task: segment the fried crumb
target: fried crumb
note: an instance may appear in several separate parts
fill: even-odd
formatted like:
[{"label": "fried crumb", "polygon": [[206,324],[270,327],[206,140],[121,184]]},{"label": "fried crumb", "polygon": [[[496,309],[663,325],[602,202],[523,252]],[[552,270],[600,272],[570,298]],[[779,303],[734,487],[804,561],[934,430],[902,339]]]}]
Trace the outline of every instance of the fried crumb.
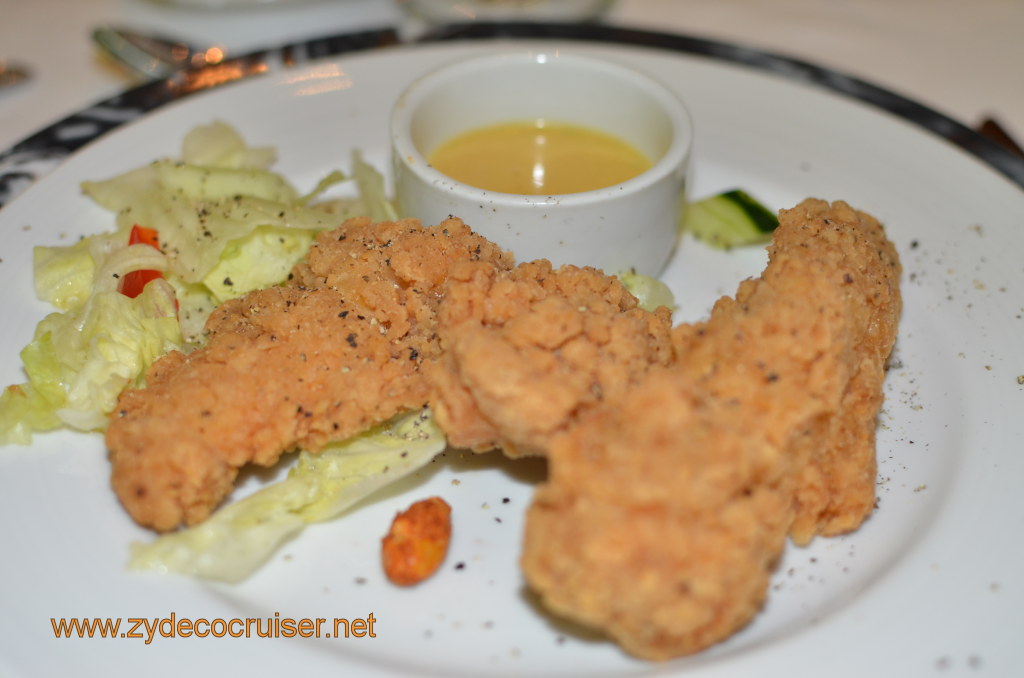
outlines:
[{"label": "fried crumb", "polygon": [[441,497],[432,497],[414,503],[406,510],[395,516],[388,534],[382,539],[382,559],[384,571],[389,580],[400,586],[410,586],[420,583],[430,577],[440,566],[446,556],[451,536],[451,508]]}]

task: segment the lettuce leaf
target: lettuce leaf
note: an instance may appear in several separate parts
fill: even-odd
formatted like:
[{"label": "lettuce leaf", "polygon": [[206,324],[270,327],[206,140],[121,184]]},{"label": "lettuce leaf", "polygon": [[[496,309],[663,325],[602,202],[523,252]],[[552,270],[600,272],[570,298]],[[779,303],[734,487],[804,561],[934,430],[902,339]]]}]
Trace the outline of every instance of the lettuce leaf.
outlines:
[{"label": "lettuce leaf", "polygon": [[30,383],[10,385],[0,393],[0,444],[9,444],[28,445],[31,441],[34,433],[53,430],[61,427],[61,421],[56,415],[56,407],[46,397]]},{"label": "lettuce leaf", "polygon": [[243,238],[233,241],[224,249],[216,266],[201,280],[218,304],[251,291],[275,285],[286,279],[295,265],[304,258],[315,237],[316,231],[308,229],[288,229],[272,226],[261,226]]},{"label": "lettuce leaf", "polygon": [[[394,210],[386,195],[384,177],[354,152],[352,178],[337,170],[328,173],[309,193],[301,194],[285,178],[268,170],[275,158],[274,149],[249,147],[233,127],[219,121],[192,129],[184,139],[180,159],[162,159],[103,181],[85,181],[81,189],[101,206],[116,213],[116,230],[60,247],[37,247],[34,252],[36,294],[62,312],[46,316],[22,354],[28,380],[0,394],[0,442],[29,443],[33,432],[64,426],[84,430],[101,430],[121,388],[140,383],[145,369],[163,352],[202,344],[207,316],[219,303],[247,292],[283,282],[297,262],[304,257],[317,232],[338,226],[345,218],[365,214],[375,219],[393,218]],[[119,278],[132,270],[161,270],[165,279],[151,284],[135,301],[118,294]],[[158,230],[161,249],[127,244],[129,231],[137,224]],[[356,197],[314,204],[331,185],[350,180],[355,183]]]},{"label": "lettuce leaf", "polygon": [[35,247],[33,253],[34,281],[37,297],[59,309],[65,310],[78,307],[85,303],[91,293],[97,265],[91,253],[89,239],[83,239],[72,245],[64,247]]},{"label": "lettuce leaf", "polygon": [[152,181],[139,181],[138,170],[100,182],[83,182],[83,191],[102,205],[117,212],[118,230],[128,231],[134,223],[158,230],[162,248],[169,258],[168,270],[186,282],[199,282],[217,265],[224,251],[232,241],[245,237],[261,226],[318,231],[334,228],[340,223],[336,217],[302,205],[299,194],[282,179],[263,170],[220,170],[162,163],[155,163],[143,169],[152,176]]},{"label": "lettuce leaf", "polygon": [[249,168],[268,169],[276,159],[276,151],[270,147],[249,147],[239,133],[232,127],[222,121],[215,122],[193,128],[184,138],[182,146],[182,161],[189,164],[230,168]]},{"label": "lettuce leaf", "polygon": [[22,350],[21,355],[28,381],[24,384],[8,388],[0,400],[0,443],[28,444],[32,434],[62,426],[84,431],[103,430],[122,390],[127,386],[138,384],[142,374],[155,359],[170,350],[181,348],[181,335],[176,316],[175,296],[172,289],[161,279],[148,284],[138,297],[131,299],[114,290],[99,291],[76,309],[48,314],[38,325],[32,341]]},{"label": "lettuce leaf", "polygon": [[133,543],[129,569],[174,573],[234,583],[246,578],[266,561],[282,543],[298,534],[306,525],[335,518],[372,493],[422,468],[446,447],[446,440],[427,409],[403,415],[353,438],[327,447],[317,455],[301,451],[298,461],[286,478],[220,509],[200,525],[161,536],[149,543]]},{"label": "lettuce leaf", "polygon": [[364,161],[360,152],[356,150],[352,153],[353,175],[357,184],[364,214],[374,221],[393,221],[398,219],[397,209],[392,201],[387,198],[386,188],[383,176],[371,165]]}]

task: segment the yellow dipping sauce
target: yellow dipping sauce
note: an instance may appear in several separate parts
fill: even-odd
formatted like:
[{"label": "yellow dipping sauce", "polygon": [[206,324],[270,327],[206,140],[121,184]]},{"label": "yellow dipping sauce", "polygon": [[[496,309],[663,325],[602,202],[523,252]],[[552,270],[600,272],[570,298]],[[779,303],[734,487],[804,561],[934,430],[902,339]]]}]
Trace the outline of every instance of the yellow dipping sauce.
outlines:
[{"label": "yellow dipping sauce", "polygon": [[651,168],[652,162],[641,152],[626,142],[606,133],[577,125],[539,120],[507,123],[475,129],[443,142],[427,159],[435,169],[463,183],[486,190],[511,194],[555,195],[581,192],[612,186],[634,177]]}]

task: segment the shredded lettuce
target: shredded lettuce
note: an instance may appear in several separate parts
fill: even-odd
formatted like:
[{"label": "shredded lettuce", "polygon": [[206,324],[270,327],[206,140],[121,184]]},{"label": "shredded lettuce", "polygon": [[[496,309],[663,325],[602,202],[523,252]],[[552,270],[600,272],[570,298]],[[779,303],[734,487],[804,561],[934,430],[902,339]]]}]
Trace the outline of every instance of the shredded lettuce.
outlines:
[{"label": "shredded lettuce", "polygon": [[[0,444],[30,444],[33,434],[63,427],[88,432],[104,430],[123,388],[143,385],[146,370],[161,354],[202,344],[206,318],[218,304],[252,290],[282,283],[305,255],[318,232],[338,226],[345,219],[363,214],[377,221],[397,218],[382,175],[354,151],[351,176],[332,170],[304,195],[270,168],[277,154],[271,148],[250,148],[232,126],[219,122],[194,128],[184,139],[180,159],[162,159],[106,180],[84,182],[81,190],[98,204],[116,214],[116,229],[61,247],[36,247],[34,254],[36,296],[58,309],[39,322],[32,341],[20,352],[27,380],[0,391]],[[287,478],[223,508],[202,525],[133,546],[131,568],[168,571],[227,581],[239,581],[254,571],[285,541],[311,523],[336,517],[370,494],[421,468],[446,447],[445,437],[426,410],[402,416],[316,454],[302,451]],[[133,299],[120,292],[118,282],[126,273],[151,269],[162,272]],[[127,244],[134,224],[157,230],[160,249],[144,244]],[[339,182],[353,181],[357,196],[323,201],[323,193]]]},{"label": "shredded lettuce", "polygon": [[387,197],[383,176],[372,166],[364,161],[360,152],[355,149],[352,159],[354,176],[357,183],[362,202],[363,211],[374,221],[393,221],[397,219],[397,208]]},{"label": "shredded lettuce", "polygon": [[261,226],[320,231],[336,227],[340,223],[335,217],[302,205],[298,193],[282,179],[276,183],[265,170],[217,170],[157,162],[144,169],[152,175],[147,181],[139,181],[138,170],[101,182],[84,182],[83,191],[102,205],[116,211],[119,230],[129,229],[133,224],[141,224],[158,231],[162,248],[169,258],[168,271],[186,282],[199,282],[217,265],[224,251],[232,241],[245,237]]},{"label": "shredded lettuce", "polygon": [[[345,174],[337,170],[334,170],[320,180],[316,186],[307,194],[297,199],[298,203],[305,206],[310,204],[324,192],[333,185],[350,180]],[[356,178],[360,175],[357,167],[354,171]],[[354,213],[349,216],[356,216]],[[387,200],[385,195],[384,199]]]},{"label": "shredded lettuce", "polygon": [[286,278],[295,265],[304,258],[315,237],[316,231],[305,229],[284,229],[272,226],[261,226],[243,238],[230,242],[222,253],[217,265],[203,278],[202,282],[212,295],[215,301],[219,303],[257,289],[268,287],[277,284]]},{"label": "shredded lettuce", "polygon": [[445,448],[447,441],[427,410],[404,415],[344,442],[333,444],[317,454],[302,452],[286,478],[220,509],[200,525],[162,536],[149,543],[133,543],[129,569],[174,573],[234,583],[245,579],[268,559],[281,544],[301,531],[306,525],[335,518],[375,491],[423,467]]},{"label": "shredded lettuce", "polygon": [[121,390],[131,384],[138,384],[140,375],[160,354],[181,347],[181,335],[176,316],[175,293],[166,283],[147,286],[143,294],[131,300],[117,291],[117,282],[124,274],[137,269],[164,269],[167,263],[164,255],[149,246],[117,244],[127,242],[127,237],[105,235],[88,238],[66,247],[37,247],[34,252],[36,295],[62,310],[47,315],[37,326],[32,340],[20,353],[28,381],[6,390],[0,401],[0,443],[29,444],[33,432],[47,431],[63,426],[83,431],[102,430]]},{"label": "shredded lettuce", "polygon": [[66,310],[80,306],[86,302],[91,292],[96,269],[96,261],[90,252],[90,243],[88,239],[84,239],[72,245],[65,247],[35,247],[33,254],[34,280],[37,297],[59,309]]},{"label": "shredded lettuce", "polygon": [[31,442],[33,433],[58,429],[61,425],[61,421],[56,415],[56,406],[46,399],[46,395],[28,383],[7,386],[0,395],[0,444],[11,444],[26,445]]},{"label": "shredded lettuce", "polygon": [[296,189],[283,177],[269,170],[254,168],[231,168],[194,165],[168,160],[161,160],[150,165],[157,176],[157,181],[162,191],[197,201],[217,201],[242,195],[260,198],[274,202],[289,204],[297,202],[299,195]]},{"label": "shredded lettuce", "polygon": [[186,351],[202,345],[206,338],[206,323],[209,316],[216,307],[218,303],[210,289],[203,283],[186,283],[175,276],[170,276],[165,279],[174,288],[179,307],[178,320]]},{"label": "shredded lettuce", "polygon": [[182,161],[189,164],[230,168],[251,168],[268,169],[276,159],[276,151],[270,147],[253,148],[248,146],[240,134],[231,126],[221,121],[216,121],[208,125],[198,126],[189,132],[182,143]]},{"label": "shredded lettuce", "polygon": [[[337,227],[345,218],[365,214],[375,219],[393,218],[394,209],[386,194],[383,177],[354,152],[352,177],[334,169],[303,195],[283,177],[269,170],[277,155],[272,148],[251,148],[234,128],[220,121],[192,129],[184,138],[179,159],[162,159],[106,180],[83,182],[82,191],[102,207],[116,213],[116,229],[61,247],[37,247],[34,253],[36,295],[62,312],[45,317],[22,356],[28,380],[0,394],[0,443],[29,444],[32,433],[64,426],[82,430],[101,430],[121,388],[139,384],[146,369],[163,352],[202,344],[206,318],[219,303],[257,288],[280,284],[306,253],[317,232]],[[127,272],[146,269],[161,271],[165,279],[132,301],[117,292],[118,280]],[[136,223],[158,231],[161,251],[147,245],[128,245],[128,233]],[[357,197],[316,203],[327,189],[346,180],[356,184]]]},{"label": "shredded lettuce", "polygon": [[50,430],[61,426],[84,431],[103,430],[123,388],[138,383],[141,374],[158,356],[181,346],[181,335],[177,320],[173,290],[159,279],[149,285],[133,300],[114,290],[97,292],[75,310],[51,313],[38,324],[33,339],[20,353],[28,380],[24,385],[8,388],[0,402],[0,443],[28,444],[32,432]]}]

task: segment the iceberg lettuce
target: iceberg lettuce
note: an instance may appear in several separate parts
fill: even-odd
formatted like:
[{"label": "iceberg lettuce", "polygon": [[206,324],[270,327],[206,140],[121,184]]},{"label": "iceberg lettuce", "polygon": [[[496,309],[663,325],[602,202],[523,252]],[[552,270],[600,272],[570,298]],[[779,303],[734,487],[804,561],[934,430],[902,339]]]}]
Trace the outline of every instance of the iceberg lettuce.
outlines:
[{"label": "iceberg lettuce", "polygon": [[276,151],[271,147],[260,147],[256,148],[248,146],[237,130],[222,121],[215,121],[207,125],[198,126],[190,131],[183,140],[181,157],[183,162],[196,165],[238,168],[255,168],[268,169],[276,159]]},{"label": "iceberg lettuce", "polygon": [[[162,159],[106,180],[83,182],[83,192],[116,216],[116,231],[88,237],[69,246],[35,248],[34,259],[36,295],[63,312],[46,317],[22,355],[29,381],[6,390],[0,398],[0,442],[30,443],[32,432],[65,426],[85,430],[101,429],[120,388],[137,383],[153,359],[169,349],[202,344],[206,318],[219,303],[252,290],[281,283],[308,250],[317,232],[338,226],[346,218],[364,213],[375,219],[394,218],[394,209],[386,194],[383,177],[354,151],[352,178],[337,170],[327,173],[309,193],[301,194],[286,179],[268,169],[277,155],[272,148],[250,148],[233,127],[219,121],[192,129],[184,139],[180,159]],[[117,293],[120,276],[134,270],[158,270],[165,280],[135,301]],[[160,248],[128,244],[128,235],[135,224],[157,230]],[[352,179],[358,196],[313,204],[327,188]]]},{"label": "iceberg lettuce", "polygon": [[263,564],[281,544],[301,531],[306,525],[335,518],[377,490],[421,469],[446,447],[446,439],[427,410],[403,415],[346,441],[330,445],[318,454],[301,452],[297,463],[284,479],[220,509],[199,525],[161,536],[150,543],[133,543],[129,569],[174,573],[234,583],[243,580]]},{"label": "iceberg lettuce", "polygon": [[[346,218],[365,215],[377,221],[397,218],[382,175],[354,152],[352,177],[332,170],[307,194],[300,194],[288,181],[268,169],[276,157],[272,148],[249,148],[233,127],[219,122],[193,129],[184,139],[180,160],[163,159],[103,181],[83,182],[82,192],[116,215],[116,229],[61,247],[37,247],[34,253],[36,296],[59,309],[39,322],[32,341],[20,352],[27,380],[0,391],[0,444],[30,444],[33,433],[64,427],[84,431],[103,431],[124,387],[143,385],[146,370],[161,354],[202,344],[205,320],[217,304],[252,290],[282,283],[308,250],[318,232],[338,226]],[[164,570],[236,582],[254,571],[278,546],[309,523],[333,518],[376,490],[418,470],[446,448],[445,438],[427,411],[408,414],[314,455],[303,451],[286,479],[221,509],[204,524],[133,547],[132,568]],[[126,273],[151,269],[163,273],[132,299],[119,291],[119,282]],[[329,187],[352,179],[357,196],[315,203]],[[135,224],[157,231],[160,249],[147,244],[129,244],[129,234]]]},{"label": "iceberg lettuce", "polygon": [[271,226],[261,226],[245,237],[231,242],[223,251],[217,265],[201,280],[218,304],[251,291],[275,285],[286,279],[293,267],[304,258],[315,237],[316,231],[305,229],[287,229]]},{"label": "iceberg lettuce", "polygon": [[245,237],[261,226],[317,231],[333,228],[341,224],[337,217],[303,205],[299,194],[283,179],[264,170],[203,168],[159,161],[146,167],[99,182],[83,182],[83,191],[103,206],[117,212],[118,231],[126,231],[136,223],[158,231],[162,249],[169,257],[168,271],[186,282],[199,282],[217,265],[224,251],[232,241]]},{"label": "iceberg lettuce", "polygon": [[103,430],[121,392],[126,386],[138,384],[145,370],[159,355],[181,347],[181,335],[176,316],[175,295],[167,284],[159,280],[148,285],[138,297],[131,299],[113,289],[95,293],[85,303],[73,310],[51,313],[38,324],[33,339],[20,353],[28,380],[25,384],[9,387],[0,401],[0,443],[29,443],[32,433],[49,430],[62,426],[84,431]]}]

